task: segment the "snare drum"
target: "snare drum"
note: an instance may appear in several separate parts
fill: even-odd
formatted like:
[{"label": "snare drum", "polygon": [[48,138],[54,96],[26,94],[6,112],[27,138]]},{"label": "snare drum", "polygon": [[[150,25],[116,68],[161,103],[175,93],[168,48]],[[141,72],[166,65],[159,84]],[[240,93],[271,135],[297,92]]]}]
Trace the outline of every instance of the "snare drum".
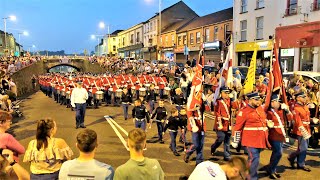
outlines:
[{"label": "snare drum", "polygon": [[146,96],[146,89],[144,88],[140,88],[139,91],[139,96],[143,96],[142,97]]},{"label": "snare drum", "polygon": [[172,90],[168,87],[165,87],[164,90],[164,95],[169,95],[170,94],[170,90]]},{"label": "snare drum", "polygon": [[131,92],[134,97],[136,94],[136,87],[132,86],[134,87],[131,87]]},{"label": "snare drum", "polygon": [[72,92],[68,91],[66,93],[66,99],[71,99],[71,93]]},{"label": "snare drum", "polygon": [[66,92],[64,90],[62,91],[61,92],[61,96],[66,96]]},{"label": "snare drum", "polygon": [[108,95],[111,96],[113,92],[113,88],[109,88],[108,91]]},{"label": "snare drum", "polygon": [[116,91],[116,95],[115,96],[119,98],[121,98],[123,90],[121,89],[117,89]]},{"label": "snare drum", "polygon": [[101,91],[97,91],[95,95],[96,99],[98,100],[102,100],[103,98],[103,92]]},{"label": "snare drum", "polygon": [[150,88],[150,84],[146,84],[144,85],[146,90],[149,90]]},{"label": "snare drum", "polygon": [[160,92],[159,87],[160,86],[155,86],[154,90],[155,92],[155,94],[159,94],[159,90]]}]

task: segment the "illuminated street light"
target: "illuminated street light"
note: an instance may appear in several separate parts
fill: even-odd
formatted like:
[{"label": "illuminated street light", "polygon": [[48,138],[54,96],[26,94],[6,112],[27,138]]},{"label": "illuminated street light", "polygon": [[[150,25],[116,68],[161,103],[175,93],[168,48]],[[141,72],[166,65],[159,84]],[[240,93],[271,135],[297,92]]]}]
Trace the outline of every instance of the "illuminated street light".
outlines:
[{"label": "illuminated street light", "polygon": [[101,21],[99,24],[99,28],[102,29],[106,28],[105,27],[105,23]]},{"label": "illuminated street light", "polygon": [[6,33],[7,35],[6,30],[6,20],[8,19],[12,21],[16,21],[17,18],[15,17],[17,16],[11,15],[10,16],[2,18],[4,21],[4,27],[5,41],[5,48],[7,48],[7,42]]},{"label": "illuminated street light", "polygon": [[96,36],[95,35],[91,35],[91,39],[96,39]]}]

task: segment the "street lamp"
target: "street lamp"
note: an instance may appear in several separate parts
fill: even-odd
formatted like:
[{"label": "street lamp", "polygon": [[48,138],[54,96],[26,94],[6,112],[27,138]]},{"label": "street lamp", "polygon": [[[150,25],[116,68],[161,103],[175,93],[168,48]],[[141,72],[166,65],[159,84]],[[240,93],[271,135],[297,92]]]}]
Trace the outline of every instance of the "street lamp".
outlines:
[{"label": "street lamp", "polygon": [[7,19],[11,20],[12,21],[16,21],[17,18],[15,17],[17,16],[11,15],[10,16],[2,18],[4,22],[4,27],[5,41],[5,48],[7,48],[7,44],[6,33],[6,23]]},{"label": "street lamp", "polygon": [[99,27],[100,29],[104,29],[105,27],[105,23],[101,21],[100,23],[99,21]]},{"label": "street lamp", "polygon": [[21,46],[20,37],[21,35],[28,36],[29,36],[29,33],[26,31],[22,31],[24,32],[18,32],[18,37],[19,43]]}]

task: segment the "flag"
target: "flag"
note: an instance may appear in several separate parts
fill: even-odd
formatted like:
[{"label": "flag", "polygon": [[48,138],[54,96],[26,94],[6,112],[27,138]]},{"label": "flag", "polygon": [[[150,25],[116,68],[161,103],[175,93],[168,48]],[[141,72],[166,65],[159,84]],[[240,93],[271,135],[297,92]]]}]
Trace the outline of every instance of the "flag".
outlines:
[{"label": "flag", "polygon": [[254,52],[252,57],[248,71],[247,76],[244,83],[243,88],[242,94],[246,94],[250,93],[254,91],[255,78],[256,66],[257,49],[258,48],[254,48]]},{"label": "flag", "polygon": [[190,94],[188,98],[187,105],[187,111],[194,111],[199,109],[202,105],[202,93],[203,89],[202,84],[203,80],[202,71],[204,64],[204,55],[203,57],[204,50],[202,45],[199,54],[199,58],[196,64],[195,70],[195,74],[192,80],[192,82]]},{"label": "flag", "polygon": [[216,90],[214,95],[213,104],[215,104],[217,99],[219,98],[220,94],[220,88],[224,86],[225,86],[231,89],[233,85],[233,71],[232,67],[233,51],[233,45],[231,41],[230,44],[228,47],[228,52],[224,63],[222,68],[219,71],[220,76],[219,83],[219,84]]}]

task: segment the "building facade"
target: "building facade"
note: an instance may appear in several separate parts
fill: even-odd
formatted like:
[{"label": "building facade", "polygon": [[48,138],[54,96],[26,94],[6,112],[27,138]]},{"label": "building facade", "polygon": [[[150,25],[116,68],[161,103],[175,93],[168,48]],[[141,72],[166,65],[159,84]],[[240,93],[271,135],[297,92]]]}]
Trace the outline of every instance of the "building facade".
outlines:
[{"label": "building facade", "polygon": [[141,51],[141,50],[143,47],[143,23],[140,23],[126,30],[122,31],[118,33],[118,55],[122,58],[131,57],[137,59],[143,59],[143,54]]},{"label": "building facade", "polygon": [[[1,31],[0,29],[0,56],[3,55],[14,55],[16,51],[17,52],[20,52],[21,50],[21,48],[19,44],[17,49],[17,44],[15,39],[12,33],[7,33],[6,38],[7,41],[5,41],[5,36],[4,31]],[[6,48],[5,42],[7,43],[7,47]]]},{"label": "building facade", "polygon": [[158,23],[159,18],[158,15],[157,15],[144,22],[143,27],[143,41],[144,47],[142,50],[142,51],[144,55],[144,59],[149,60],[155,60],[157,59],[157,55],[158,33],[159,32]]},{"label": "building facade", "polygon": [[223,60],[227,50],[227,46],[226,42],[232,31],[233,8],[229,8],[204,16],[195,18],[185,26],[178,31],[177,36],[177,45],[175,49],[175,54],[177,62],[184,62],[188,59],[198,59],[199,51],[201,46],[204,46],[205,52],[204,56],[205,58],[205,62],[208,62],[210,60],[218,64],[222,58]]},{"label": "building facade", "polygon": [[117,30],[112,33],[106,36],[108,36],[107,42],[108,48],[108,57],[110,57],[117,56],[118,54],[119,42],[118,33],[122,31],[123,30]]},{"label": "building facade", "polygon": [[279,9],[281,16],[281,21],[276,29],[276,39],[279,44],[281,60],[282,67],[284,71],[294,71],[298,70],[303,71],[311,71],[320,72],[320,58],[319,54],[320,48],[320,0],[286,0],[281,2]]}]

